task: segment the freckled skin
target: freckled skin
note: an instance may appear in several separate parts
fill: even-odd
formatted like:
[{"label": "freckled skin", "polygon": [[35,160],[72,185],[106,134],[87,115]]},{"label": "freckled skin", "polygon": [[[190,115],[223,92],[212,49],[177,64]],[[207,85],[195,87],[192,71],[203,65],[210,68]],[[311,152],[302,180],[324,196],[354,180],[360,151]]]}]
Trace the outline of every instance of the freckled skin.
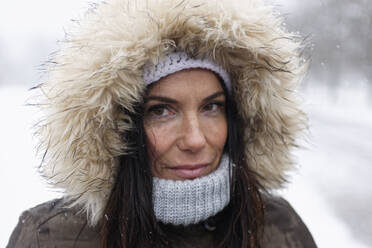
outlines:
[{"label": "freckled skin", "polygon": [[[160,178],[176,180],[180,180],[191,179],[209,174],[217,168],[227,139],[227,123],[225,109],[225,97],[223,89],[217,77],[213,72],[203,69],[187,69],[169,75],[152,84],[149,88],[145,103],[145,112],[144,123],[151,166],[153,175]],[[183,173],[183,168],[197,166],[199,169],[191,173]]]}]

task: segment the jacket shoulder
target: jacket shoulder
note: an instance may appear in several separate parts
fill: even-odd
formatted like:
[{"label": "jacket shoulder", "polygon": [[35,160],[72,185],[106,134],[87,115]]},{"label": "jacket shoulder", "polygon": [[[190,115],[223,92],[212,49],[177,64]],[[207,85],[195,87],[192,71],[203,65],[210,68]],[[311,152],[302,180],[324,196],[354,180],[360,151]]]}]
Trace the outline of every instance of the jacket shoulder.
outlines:
[{"label": "jacket shoulder", "polygon": [[296,212],[286,200],[280,197],[271,195],[264,195],[265,209],[265,223],[263,243],[264,242],[263,247],[268,248],[284,247],[287,248],[315,248],[317,247],[313,238],[307,227]]},{"label": "jacket shoulder", "polygon": [[100,244],[98,231],[87,225],[87,219],[85,215],[81,213],[76,209],[67,207],[66,201],[62,198],[46,202],[23,212],[19,219],[19,221],[11,236],[7,248],[29,247],[31,248],[38,247],[99,247]]}]

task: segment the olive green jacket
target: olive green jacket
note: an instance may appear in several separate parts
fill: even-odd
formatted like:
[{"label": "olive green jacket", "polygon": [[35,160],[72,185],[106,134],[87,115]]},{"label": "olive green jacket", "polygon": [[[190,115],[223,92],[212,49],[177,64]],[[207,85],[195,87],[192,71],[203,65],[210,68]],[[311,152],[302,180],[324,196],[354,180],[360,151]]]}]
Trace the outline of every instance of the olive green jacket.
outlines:
[{"label": "olive green jacket", "polygon": [[[65,208],[63,199],[59,199],[44,203],[23,213],[20,218],[18,224],[12,234],[9,241],[8,248],[19,248],[23,247],[32,248],[55,248],[64,247],[91,248],[100,247],[100,236],[98,228],[88,227],[86,215],[80,213],[75,209]],[[266,198],[264,237],[263,242],[263,248],[316,248],[315,243],[310,233],[300,218],[287,201],[281,198],[271,196]],[[164,230],[168,238],[171,247],[188,248],[197,248],[212,247],[213,231],[208,231],[203,224],[198,224],[185,227],[167,225]]]}]

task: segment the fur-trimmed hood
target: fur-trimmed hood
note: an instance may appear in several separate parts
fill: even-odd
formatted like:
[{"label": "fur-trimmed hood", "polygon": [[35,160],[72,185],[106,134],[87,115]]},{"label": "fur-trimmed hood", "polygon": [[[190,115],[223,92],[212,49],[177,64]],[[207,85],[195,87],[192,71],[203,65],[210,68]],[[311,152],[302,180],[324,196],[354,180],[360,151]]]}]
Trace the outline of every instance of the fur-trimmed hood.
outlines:
[{"label": "fur-trimmed hood", "polygon": [[281,18],[259,0],[232,1],[228,0],[108,0],[95,6],[69,31],[66,40],[47,66],[48,79],[38,87],[42,93],[40,105],[45,117],[40,123],[37,130],[40,140],[39,152],[44,156],[41,166],[42,173],[51,184],[65,192],[67,196],[76,198],[75,203],[82,205],[89,215],[91,223],[96,223],[101,217],[115,179],[118,166],[118,157],[128,151],[129,146],[120,136],[132,128],[131,120],[123,110],[134,111],[133,105],[142,99],[145,87],[143,81],[143,67],[146,62],[155,61],[161,56],[177,49],[185,51],[191,56],[207,56],[225,68],[230,75],[240,117],[245,127],[243,137],[245,144],[245,153],[249,166],[261,176],[260,181],[268,190],[278,188],[286,181],[287,171],[294,167],[290,151],[296,145],[295,139],[306,124],[304,115],[298,108],[295,89],[302,77],[306,64],[300,59],[301,42],[295,34],[287,32],[283,27]]}]

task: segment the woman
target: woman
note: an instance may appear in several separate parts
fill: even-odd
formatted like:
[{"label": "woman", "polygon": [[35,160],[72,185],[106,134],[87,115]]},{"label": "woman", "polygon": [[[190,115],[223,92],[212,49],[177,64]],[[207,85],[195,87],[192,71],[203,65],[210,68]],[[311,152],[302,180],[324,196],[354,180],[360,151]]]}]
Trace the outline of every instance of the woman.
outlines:
[{"label": "woman", "polygon": [[44,154],[40,170],[50,183],[65,192],[65,198],[45,203],[25,212],[11,237],[8,247],[279,247],[316,247],[306,227],[286,201],[273,195],[272,190],[279,188],[286,182],[286,173],[294,166],[289,152],[296,144],[296,138],[306,125],[304,116],[296,103],[295,87],[301,79],[305,67],[300,56],[301,43],[295,35],[284,30],[280,18],[258,0],[252,0],[235,3],[228,1],[192,1],[154,0],[140,1],[110,0],[95,6],[72,31],[48,68],[48,80],[38,87],[42,93],[40,106],[44,111],[46,119],[39,124],[40,145],[39,150]]}]

